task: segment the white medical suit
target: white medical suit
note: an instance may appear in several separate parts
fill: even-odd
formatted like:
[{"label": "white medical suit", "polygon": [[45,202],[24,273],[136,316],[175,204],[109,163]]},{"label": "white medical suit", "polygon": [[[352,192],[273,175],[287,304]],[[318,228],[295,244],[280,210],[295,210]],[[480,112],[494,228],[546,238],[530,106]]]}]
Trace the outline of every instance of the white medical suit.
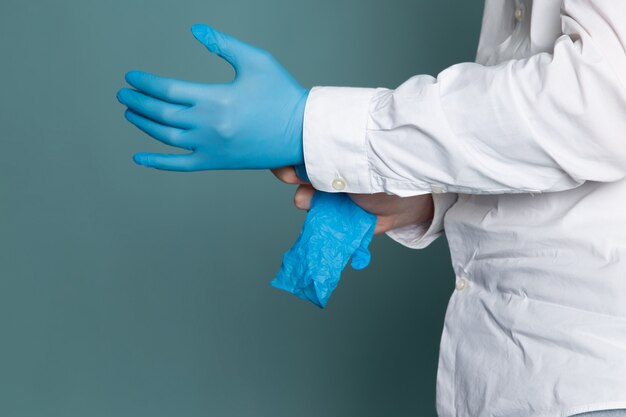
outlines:
[{"label": "white medical suit", "polygon": [[323,192],[384,193],[406,196],[433,193],[435,212],[432,221],[389,231],[388,236],[411,248],[424,248],[445,232],[457,281],[448,305],[440,348],[436,401],[439,417],[561,417],[587,411],[626,407],[626,0],[486,0],[476,62],[455,64],[435,76],[417,74],[395,89],[315,86],[306,103],[303,138],[306,167],[313,186]]}]

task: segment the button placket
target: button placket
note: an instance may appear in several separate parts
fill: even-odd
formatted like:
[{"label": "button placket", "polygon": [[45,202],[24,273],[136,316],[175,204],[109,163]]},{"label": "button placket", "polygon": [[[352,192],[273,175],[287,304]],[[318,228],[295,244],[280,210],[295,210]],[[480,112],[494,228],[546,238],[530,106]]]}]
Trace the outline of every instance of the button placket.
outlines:
[{"label": "button placket", "polygon": [[524,18],[525,12],[525,7],[523,3],[519,0],[516,0],[516,4],[514,12],[514,18],[515,18],[517,22],[522,22]]},{"label": "button placket", "polygon": [[455,285],[455,289],[458,291],[463,291],[468,285],[469,284],[467,279],[463,276],[460,276],[456,281]]}]

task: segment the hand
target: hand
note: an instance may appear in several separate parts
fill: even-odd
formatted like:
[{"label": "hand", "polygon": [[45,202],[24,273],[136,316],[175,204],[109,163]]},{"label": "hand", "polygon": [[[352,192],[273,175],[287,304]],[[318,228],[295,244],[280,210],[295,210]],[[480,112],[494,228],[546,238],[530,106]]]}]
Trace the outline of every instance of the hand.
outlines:
[{"label": "hand", "polygon": [[[401,197],[384,193],[376,193],[374,194],[349,194],[353,201],[363,209],[377,216],[377,221],[374,234],[381,234],[396,228],[412,224],[418,224],[432,219],[434,212],[434,207],[431,193],[427,194],[408,197]],[[277,169],[272,169],[273,174],[283,182],[293,184],[300,184],[294,196],[294,204],[298,209],[309,210],[314,189],[311,185],[298,178],[293,167],[282,167]]]},{"label": "hand", "polygon": [[136,89],[123,88],[118,93],[118,100],[129,108],[124,115],[128,120],[144,132],[163,143],[192,151],[184,154],[137,153],[134,157],[135,163],[160,169],[181,171],[227,169],[263,169],[303,163],[302,128],[304,109],[308,92],[266,51],[245,43],[206,25],[194,25],[191,32],[209,51],[223,58],[234,67],[236,74],[234,80],[228,83],[205,84],[165,78],[139,71],[131,71],[126,74],[126,81]]}]

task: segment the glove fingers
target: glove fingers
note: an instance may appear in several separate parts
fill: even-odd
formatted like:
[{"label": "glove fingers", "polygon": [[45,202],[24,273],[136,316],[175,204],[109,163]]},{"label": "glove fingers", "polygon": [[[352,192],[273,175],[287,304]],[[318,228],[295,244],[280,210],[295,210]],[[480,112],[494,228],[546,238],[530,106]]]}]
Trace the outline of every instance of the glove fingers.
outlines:
[{"label": "glove fingers", "polygon": [[162,77],[142,71],[129,71],[125,77],[126,81],[132,86],[146,94],[167,102],[186,105],[192,105],[201,98],[204,84]]},{"label": "glove fingers", "polygon": [[118,92],[117,99],[135,113],[153,120],[161,124],[169,126],[176,127],[183,129],[192,127],[190,123],[184,115],[184,110],[188,109],[188,107],[165,102],[146,95],[140,92],[127,88],[123,88]]},{"label": "glove fingers", "polygon": [[361,247],[357,248],[353,254],[351,260],[351,265],[353,269],[358,270],[363,269],[369,265],[371,258],[371,254],[369,250],[365,247]]},{"label": "glove fingers", "polygon": [[259,48],[244,42],[226,33],[220,32],[205,24],[196,24],[192,26],[192,32],[195,38],[207,48],[210,52],[215,54],[224,59],[232,65],[238,75],[246,71],[246,67],[254,66],[263,56],[270,56],[267,52]]},{"label": "glove fingers", "polygon": [[376,219],[374,219],[374,216],[372,216],[373,222],[365,236],[364,236],[360,246],[365,248],[367,249],[373,238],[376,225]]},{"label": "glove fingers", "polygon": [[373,237],[373,231],[375,227],[375,224],[373,224],[367,234],[363,238],[359,246],[354,253],[351,260],[351,265],[354,269],[359,270],[363,269],[369,265],[371,258],[371,254],[368,247]]},{"label": "glove fingers", "polygon": [[180,129],[162,125],[137,114],[130,110],[126,110],[125,116],[128,121],[147,134],[165,144],[186,149],[191,149],[191,144],[185,142],[182,138],[185,131]]},{"label": "glove fingers", "polygon": [[177,171],[192,171],[198,169],[198,162],[195,153],[183,154],[169,154],[147,153],[139,153],[134,155],[133,159],[137,164],[162,170]]}]

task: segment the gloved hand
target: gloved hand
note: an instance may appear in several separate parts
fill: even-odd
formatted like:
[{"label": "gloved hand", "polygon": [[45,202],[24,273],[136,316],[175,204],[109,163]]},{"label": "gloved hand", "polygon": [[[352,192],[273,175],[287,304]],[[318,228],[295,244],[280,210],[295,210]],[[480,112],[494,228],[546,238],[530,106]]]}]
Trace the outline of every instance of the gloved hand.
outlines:
[{"label": "gloved hand", "polygon": [[[374,233],[377,217],[360,208],[346,193],[330,193],[315,191],[308,214],[299,237],[291,249],[284,254],[280,270],[270,285],[289,292],[303,299],[311,301],[320,308],[324,308],[339,281],[341,274],[351,256],[351,266],[355,269],[363,269],[369,264],[371,256],[368,247]],[[297,177],[308,180],[304,166],[296,166]]]},{"label": "gloved hand", "polygon": [[128,120],[144,132],[163,143],[192,151],[185,154],[138,153],[134,157],[135,163],[160,169],[182,171],[226,169],[263,169],[303,163],[302,128],[304,111],[308,90],[303,87],[266,51],[245,43],[206,25],[192,25],[192,33],[209,51],[223,58],[234,67],[237,76],[229,83],[198,83],[165,78],[138,71],[131,71],[126,74],[126,81],[137,90],[123,88],[117,93],[118,100],[129,108],[125,114]]}]

